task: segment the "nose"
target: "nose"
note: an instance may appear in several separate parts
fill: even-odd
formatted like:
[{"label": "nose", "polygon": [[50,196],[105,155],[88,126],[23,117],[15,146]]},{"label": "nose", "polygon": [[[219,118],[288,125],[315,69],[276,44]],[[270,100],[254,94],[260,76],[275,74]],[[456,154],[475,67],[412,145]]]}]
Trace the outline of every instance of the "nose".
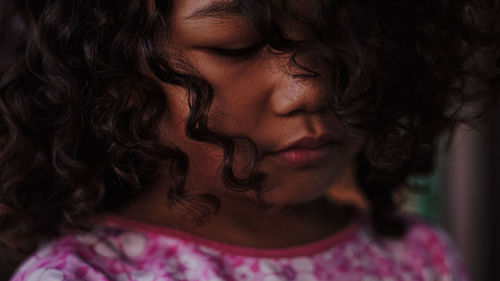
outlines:
[{"label": "nose", "polygon": [[271,106],[275,114],[283,116],[299,113],[311,113],[321,111],[326,108],[326,95],[318,77],[297,77],[285,70],[281,70],[274,74],[276,76],[274,85],[270,99]]}]

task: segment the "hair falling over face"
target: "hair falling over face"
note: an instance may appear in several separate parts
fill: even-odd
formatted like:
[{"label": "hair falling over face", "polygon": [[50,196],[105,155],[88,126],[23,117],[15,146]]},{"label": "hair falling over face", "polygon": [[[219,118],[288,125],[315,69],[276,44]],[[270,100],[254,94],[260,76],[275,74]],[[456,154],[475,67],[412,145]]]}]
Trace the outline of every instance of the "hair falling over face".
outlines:
[{"label": "hair falling over face", "polygon": [[[2,29],[17,40],[2,40],[0,92],[0,236],[3,242],[28,249],[62,231],[87,228],[97,215],[119,209],[143,194],[160,179],[164,179],[164,195],[171,208],[201,223],[216,214],[221,207],[221,198],[251,194],[263,203],[286,199],[284,203],[316,198],[348,166],[352,164],[357,183],[368,203],[375,227],[380,234],[397,236],[404,232],[404,226],[394,215],[398,208],[393,195],[403,188],[408,177],[432,172],[437,139],[460,123],[473,124],[486,114],[498,94],[499,85],[498,67],[498,21],[492,11],[499,11],[499,1],[461,0],[390,1],[348,0],[326,1],[281,0],[198,1],[205,5],[190,6],[194,1],[103,1],[27,0],[8,4],[2,16]],[[497,65],[475,63],[480,56],[490,57]],[[221,183],[222,190],[209,189],[212,184]]]}]

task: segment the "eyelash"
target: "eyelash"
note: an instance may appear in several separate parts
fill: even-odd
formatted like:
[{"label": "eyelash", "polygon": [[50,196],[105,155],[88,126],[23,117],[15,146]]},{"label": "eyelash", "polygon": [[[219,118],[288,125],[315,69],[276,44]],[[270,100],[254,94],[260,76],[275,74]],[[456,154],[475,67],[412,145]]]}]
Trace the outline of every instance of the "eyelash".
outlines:
[{"label": "eyelash", "polygon": [[214,48],[207,48],[208,52],[212,55],[236,62],[243,61],[251,58],[259,52],[266,44],[262,41],[250,46],[242,48],[236,49]]}]

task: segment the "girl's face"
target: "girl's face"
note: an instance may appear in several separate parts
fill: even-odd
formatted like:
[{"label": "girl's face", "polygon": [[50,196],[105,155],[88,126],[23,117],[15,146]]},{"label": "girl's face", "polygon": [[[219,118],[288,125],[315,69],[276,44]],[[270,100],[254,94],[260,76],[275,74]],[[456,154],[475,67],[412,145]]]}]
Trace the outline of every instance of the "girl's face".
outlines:
[{"label": "girl's face", "polygon": [[[289,63],[289,55],[278,56],[271,54],[260,44],[261,38],[242,14],[235,7],[235,1],[205,0],[183,0],[174,2],[171,41],[167,47],[169,51],[184,56],[195,69],[210,83],[214,90],[214,98],[209,116],[210,128],[228,135],[246,135],[254,141],[258,150],[257,169],[267,174],[261,198],[265,203],[284,204],[305,202],[321,196],[325,191],[339,176],[344,169],[353,164],[353,160],[360,143],[327,112],[325,93],[319,78],[294,78],[292,74],[299,74],[304,71]],[[217,146],[189,139],[184,132],[185,122],[189,109],[185,90],[163,83],[168,102],[167,114],[162,125],[162,137],[177,145],[188,154],[190,162],[187,185],[188,189],[215,194],[221,197],[247,198],[255,196],[254,192],[236,193],[224,188],[218,168],[222,159],[222,150]],[[307,34],[301,33],[301,26],[290,22],[283,22],[284,30],[293,38],[304,38]],[[236,171],[245,165],[245,152],[237,153]]]}]

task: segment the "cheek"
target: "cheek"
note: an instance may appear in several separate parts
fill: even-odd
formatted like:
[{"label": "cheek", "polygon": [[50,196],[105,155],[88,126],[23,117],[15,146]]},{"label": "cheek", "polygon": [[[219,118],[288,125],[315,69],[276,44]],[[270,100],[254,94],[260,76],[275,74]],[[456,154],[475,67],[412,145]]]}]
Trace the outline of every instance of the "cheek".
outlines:
[{"label": "cheek", "polygon": [[266,70],[264,63],[258,59],[236,64],[223,63],[207,56],[194,52],[192,60],[196,61],[195,66],[200,73],[212,87],[215,93],[209,116],[210,127],[216,130],[224,132],[228,134],[237,133],[250,133],[256,129],[256,124],[261,123],[265,117],[265,113],[269,108],[268,104],[270,92],[272,91],[273,79],[270,75],[262,75]]},{"label": "cheek", "polygon": [[214,145],[194,141],[190,139],[185,135],[184,130],[185,122],[179,118],[176,119],[177,122],[170,118],[166,117],[162,122],[160,128],[162,137],[170,146],[173,144],[187,154],[189,161],[189,168],[187,177],[186,188],[198,192],[209,192],[218,186],[222,186],[222,182],[218,168],[223,158],[223,153],[221,149]]},{"label": "cheek", "polygon": [[214,145],[195,141],[189,138],[185,132],[186,120],[190,111],[188,105],[186,92],[181,88],[166,84],[162,85],[167,97],[167,106],[165,114],[159,128],[161,137],[165,144],[169,146],[176,146],[188,155],[189,163],[189,169],[187,177],[187,188],[201,191],[221,183],[220,177],[217,171],[223,155],[222,150]]},{"label": "cheek", "polygon": [[222,150],[211,145],[207,145],[198,143],[193,144],[187,144],[181,148],[184,152],[188,154],[189,160],[189,169],[186,187],[189,190],[204,193],[209,193],[215,191],[223,185],[220,173],[218,169],[223,157]]}]

